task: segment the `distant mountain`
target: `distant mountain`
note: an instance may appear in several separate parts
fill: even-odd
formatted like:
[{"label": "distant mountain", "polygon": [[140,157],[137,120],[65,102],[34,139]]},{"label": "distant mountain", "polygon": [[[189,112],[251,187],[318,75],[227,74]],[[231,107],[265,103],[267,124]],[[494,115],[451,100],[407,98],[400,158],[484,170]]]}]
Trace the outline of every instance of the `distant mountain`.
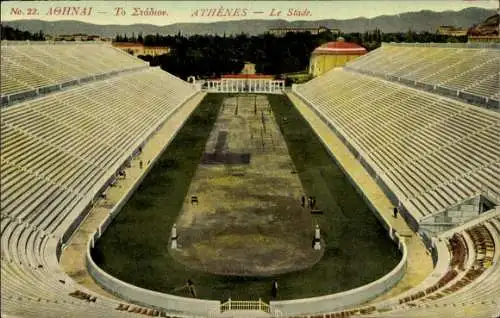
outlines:
[{"label": "distant mountain", "polygon": [[457,27],[468,28],[493,15],[497,11],[480,8],[468,8],[460,11],[454,11],[436,12],[425,10],[417,12],[410,12],[397,15],[385,15],[369,19],[361,17],[347,20],[338,20],[332,19],[312,21],[258,20],[226,21],[207,23],[180,23],[164,26],[159,26],[147,24],[119,25],[98,25],[75,21],[66,21],[48,22],[35,20],[2,21],[4,25],[32,32],[42,31],[47,34],[56,35],[81,33],[111,37],[121,34],[131,35],[134,31],[136,35],[141,31],[144,35],[158,33],[163,35],[176,34],[180,31],[183,35],[204,34],[234,34],[245,33],[252,35],[265,33],[269,28],[278,27],[317,27],[321,25],[331,28],[338,28],[344,33],[369,31],[378,28],[384,33],[403,32],[410,30],[435,32],[440,25],[452,25]]},{"label": "distant mountain", "polygon": [[498,36],[499,34],[500,15],[498,13],[486,19],[486,20],[476,25],[469,29],[469,34],[477,36],[490,36],[494,35]]}]

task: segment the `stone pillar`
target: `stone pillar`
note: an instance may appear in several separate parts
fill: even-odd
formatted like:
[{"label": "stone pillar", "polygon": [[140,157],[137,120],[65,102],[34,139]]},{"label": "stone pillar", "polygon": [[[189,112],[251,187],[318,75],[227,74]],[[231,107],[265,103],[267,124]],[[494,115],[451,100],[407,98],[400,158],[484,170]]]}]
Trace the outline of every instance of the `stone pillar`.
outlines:
[{"label": "stone pillar", "polygon": [[319,250],[321,249],[320,240],[320,229],[318,224],[316,224],[315,234],[314,239],[314,248],[315,250]]},{"label": "stone pillar", "polygon": [[171,248],[173,249],[177,249],[177,237],[176,224],[174,224],[171,231]]}]

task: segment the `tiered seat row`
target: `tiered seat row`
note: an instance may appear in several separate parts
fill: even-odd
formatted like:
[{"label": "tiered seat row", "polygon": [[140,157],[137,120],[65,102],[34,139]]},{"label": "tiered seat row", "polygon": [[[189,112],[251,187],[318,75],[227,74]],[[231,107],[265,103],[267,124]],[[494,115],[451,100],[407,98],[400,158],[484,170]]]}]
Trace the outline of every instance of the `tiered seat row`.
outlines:
[{"label": "tiered seat row", "polygon": [[[10,106],[1,109],[0,163],[1,247],[1,283],[2,315],[29,317],[127,317],[140,315],[172,317],[166,313],[150,308],[133,306],[129,308],[117,310],[122,304],[94,293],[78,285],[60,269],[56,253],[66,232],[100,192],[116,175],[131,156],[160,125],[188,98],[197,92],[192,86],[160,69],[147,68],[145,63],[107,45],[87,44],[20,44],[2,43],[1,80],[2,103],[13,96],[35,93],[52,91],[53,86],[64,87],[77,79],[78,86]],[[89,77],[106,80],[86,81]]]},{"label": "tiered seat row", "polygon": [[410,45],[387,44],[383,43],[382,47],[348,64],[347,68],[362,72],[390,78],[418,85],[419,83],[431,86],[440,86],[456,91],[462,91],[494,100],[496,95],[500,90],[500,86],[498,78],[500,71],[500,50],[495,48],[470,48],[465,45],[461,48],[420,46],[414,44]]},{"label": "tiered seat row", "polygon": [[[1,286],[2,304],[2,314],[18,315],[22,317],[137,317],[137,312],[114,310],[118,306],[122,306],[119,302],[103,297],[87,290],[82,291],[82,287],[73,282],[59,267],[54,251],[54,247],[57,241],[49,235],[32,227],[28,224],[9,217],[2,217],[1,224],[2,233],[1,248],[2,259],[1,268],[2,282]],[[153,313],[153,309],[148,309],[147,313]],[[161,312],[161,316],[167,317],[166,313]],[[159,317],[160,311],[154,311]]]},{"label": "tiered seat row", "polygon": [[[431,295],[406,304],[392,313],[385,313],[389,316],[397,316],[404,312],[407,317],[419,316],[427,308],[433,307],[435,308],[454,307],[456,311],[456,316],[477,317],[489,317],[498,312],[500,289],[500,228],[494,225],[500,220],[498,216],[482,223],[459,234],[468,238],[467,253],[471,259],[467,262],[468,266],[464,271],[460,271],[456,278],[443,288],[439,289]],[[469,315],[464,315],[463,308],[475,304],[481,304],[484,310],[475,312],[469,312]]]},{"label": "tiered seat row", "polygon": [[1,46],[1,96],[8,95],[47,86],[50,86],[95,75],[131,68],[145,66],[144,62],[108,45],[89,43],[69,44],[40,43],[24,44],[7,44],[3,42]]},{"label": "tiered seat row", "polygon": [[[55,254],[49,254],[50,246],[57,243],[55,239],[44,233],[33,228],[28,224],[9,217],[2,217],[2,261],[1,265],[2,277],[1,291],[2,295],[2,314],[7,312],[14,314],[18,312],[23,316],[30,316],[30,312],[22,307],[31,307],[32,315],[36,313],[40,316],[53,316],[52,310],[56,311],[63,309],[69,312],[74,310],[87,311],[83,307],[87,308],[91,312],[104,314],[108,311],[112,312],[112,304],[102,304],[98,300],[90,306],[70,296],[69,293],[78,288],[59,268]],[[48,308],[46,313],[44,307]]]},{"label": "tiered seat row", "polygon": [[[491,217],[482,223],[466,230],[454,233],[451,238],[440,238],[449,242],[450,259],[446,255],[438,254],[439,258],[449,259],[448,270],[439,276],[439,270],[430,275],[424,282],[408,291],[404,295],[357,308],[347,309],[338,312],[306,316],[310,318],[324,318],[360,316],[379,317],[493,317],[500,303],[500,263],[500,217]],[[488,255],[489,263],[485,263],[485,255]],[[476,310],[465,310],[472,308]],[[303,316],[294,318],[305,318]]]},{"label": "tiered seat row", "polygon": [[[462,233],[454,233],[452,237],[448,239],[444,238],[448,243],[448,249],[451,256],[446,273],[439,278],[434,284],[423,284],[414,288],[415,291],[399,298],[399,304],[410,304],[409,306],[415,305],[415,301],[424,302],[439,299],[454,293],[470,284],[491,266],[495,253],[500,254],[499,247],[494,245],[493,236],[499,236],[499,233],[494,229],[491,234],[486,226],[483,224],[471,228]],[[488,263],[485,262],[485,258],[486,250],[485,245],[487,245],[488,257]],[[440,255],[437,257],[444,257],[444,255]],[[490,220],[485,223],[490,224]]]},{"label": "tiered seat row", "polygon": [[308,101],[321,115],[334,128],[378,171],[378,175],[393,185],[392,189],[417,221],[465,199],[485,189],[500,194],[500,180],[494,176],[500,173],[500,114],[477,107],[364,75],[340,70],[334,70],[305,84],[296,86],[296,92]]},{"label": "tiered seat row", "polygon": [[449,244],[450,254],[452,255],[452,259],[450,263],[450,267],[456,267],[460,270],[464,270],[465,262],[467,255],[467,250],[465,241],[463,237],[459,233],[455,233],[452,238],[449,239]]},{"label": "tiered seat row", "polygon": [[109,172],[123,163],[154,128],[186,98],[195,92],[192,87],[160,70],[152,69],[131,74],[126,74],[108,80],[104,83],[94,83],[2,109],[1,152],[2,165],[1,170],[2,190],[1,197],[2,213],[27,222],[48,232],[58,232],[59,225],[83,198],[97,186],[103,185],[103,178],[109,178]]},{"label": "tiered seat row", "polygon": [[133,307],[129,310],[116,310],[121,304],[86,290],[74,282],[61,270],[56,257],[56,251],[63,235],[75,219],[130,157],[152,132],[188,98],[197,92],[191,85],[159,69],[151,68],[117,75],[104,81],[94,82],[1,109],[0,167],[1,197],[1,234],[2,314],[27,317],[125,317],[141,315],[171,317],[165,313],[151,308]]}]

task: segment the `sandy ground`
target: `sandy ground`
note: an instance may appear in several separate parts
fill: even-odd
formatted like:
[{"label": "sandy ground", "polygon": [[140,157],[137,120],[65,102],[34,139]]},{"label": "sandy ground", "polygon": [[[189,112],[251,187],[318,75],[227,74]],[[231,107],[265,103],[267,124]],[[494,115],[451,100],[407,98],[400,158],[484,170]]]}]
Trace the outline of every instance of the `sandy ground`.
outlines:
[{"label": "sandy ground", "polygon": [[[320,259],[322,251],[318,252],[312,249],[313,223],[309,209],[301,207],[301,198],[304,192],[282,135],[272,113],[266,96],[245,95],[226,99],[206,145],[205,156],[211,160],[202,160],[195,174],[176,224],[179,237],[178,241],[181,248],[172,252],[173,256],[185,265],[212,273],[230,275],[269,276],[310,267]],[[192,197],[197,197],[198,203],[192,203]]]}]

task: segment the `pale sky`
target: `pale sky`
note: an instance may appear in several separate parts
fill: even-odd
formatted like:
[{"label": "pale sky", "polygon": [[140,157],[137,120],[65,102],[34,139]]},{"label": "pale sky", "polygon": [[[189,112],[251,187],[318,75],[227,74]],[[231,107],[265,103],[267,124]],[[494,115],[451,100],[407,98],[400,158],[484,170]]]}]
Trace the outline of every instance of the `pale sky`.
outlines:
[{"label": "pale sky", "polygon": [[[74,20],[97,24],[133,24],[137,23],[161,25],[167,25],[180,22],[207,22],[252,19],[318,20],[323,19],[348,19],[358,17],[372,17],[424,10],[441,11],[451,10],[456,11],[469,7],[479,7],[491,9],[498,9],[499,0],[360,0],[349,1],[9,1],[1,3],[1,21],[8,21],[26,19],[35,19],[47,21]],[[140,12],[152,8],[163,15],[157,16],[140,15]],[[288,16],[289,9],[297,9],[306,14],[305,16]]]}]

